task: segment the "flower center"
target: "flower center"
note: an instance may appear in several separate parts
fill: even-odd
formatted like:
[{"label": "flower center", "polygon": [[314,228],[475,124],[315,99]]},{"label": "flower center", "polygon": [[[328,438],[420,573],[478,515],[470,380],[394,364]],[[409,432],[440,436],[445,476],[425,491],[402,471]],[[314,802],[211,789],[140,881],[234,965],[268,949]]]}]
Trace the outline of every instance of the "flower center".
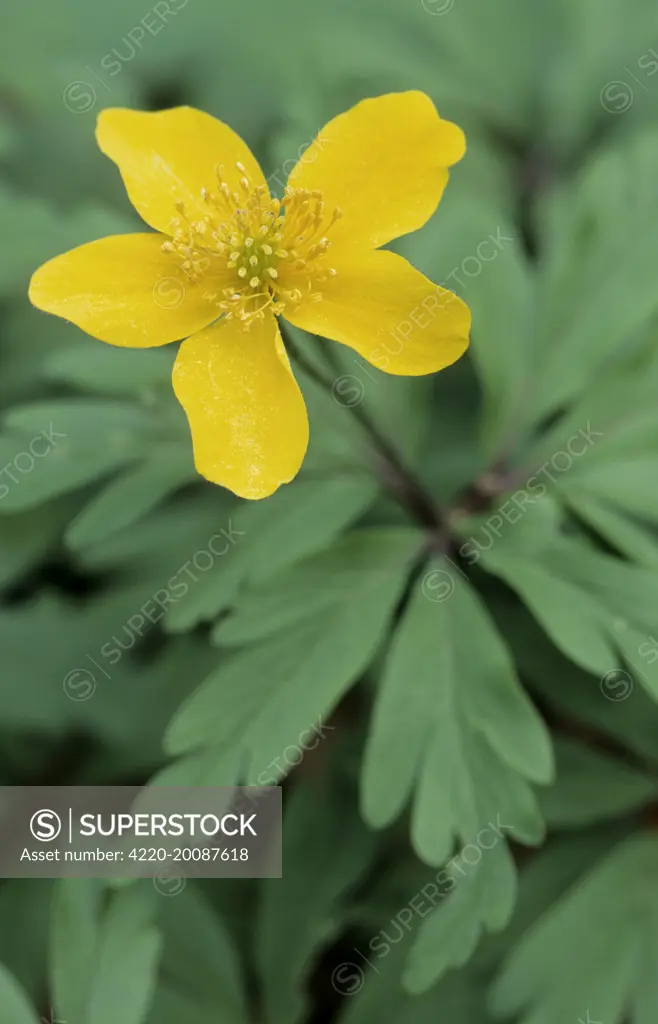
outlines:
[{"label": "flower center", "polygon": [[336,271],[326,265],[326,255],[331,243],[326,236],[342,213],[337,207],[329,217],[325,211],[322,192],[286,187],[282,201],[272,198],[265,186],[253,187],[242,164],[238,163],[241,193],[232,192],[223,178],[223,167],[217,168],[218,188],[216,192],[202,190],[202,200],[207,213],[199,220],[190,219],[182,202],[176,204],[178,216],[173,223],[172,238],[163,244],[163,250],[174,254],[183,272],[194,282],[205,286],[204,297],[215,303],[226,319],[236,317],[247,329],[254,320],[264,317],[267,308],[279,316],[288,304],[296,305],[304,298],[320,302],[322,283],[336,276]]}]

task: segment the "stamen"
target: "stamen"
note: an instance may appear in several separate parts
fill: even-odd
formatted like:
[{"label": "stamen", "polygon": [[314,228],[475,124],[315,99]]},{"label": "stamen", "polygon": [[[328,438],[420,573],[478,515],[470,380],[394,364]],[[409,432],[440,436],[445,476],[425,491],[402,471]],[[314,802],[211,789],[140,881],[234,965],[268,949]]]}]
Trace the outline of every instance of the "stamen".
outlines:
[{"label": "stamen", "polygon": [[185,203],[178,199],[174,205],[177,215],[170,228],[171,238],[162,243],[162,251],[169,253],[192,282],[200,285],[205,300],[216,304],[220,316],[240,323],[245,331],[269,309],[274,314],[281,314],[288,303],[297,304],[302,301],[321,302],[323,295],[318,286],[336,277],[336,269],[325,266],[325,257],[331,245],[328,234],[342,212],[336,207],[330,217],[326,212],[322,193],[318,190],[298,189],[286,185],[283,201],[271,197],[263,184],[252,189],[247,169],[239,161],[235,166],[240,177],[232,177],[242,194],[235,193],[225,179],[223,165],[215,167],[219,192],[214,194],[205,186],[199,193],[204,205],[200,219],[192,220],[186,213]]}]

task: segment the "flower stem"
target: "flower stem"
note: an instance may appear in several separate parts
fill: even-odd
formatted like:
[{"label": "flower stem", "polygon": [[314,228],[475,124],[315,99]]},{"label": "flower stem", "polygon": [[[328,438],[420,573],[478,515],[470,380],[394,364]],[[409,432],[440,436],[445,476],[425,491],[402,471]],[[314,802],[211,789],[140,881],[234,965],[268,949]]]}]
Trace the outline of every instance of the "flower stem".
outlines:
[{"label": "flower stem", "polygon": [[[439,508],[412,471],[408,469],[396,447],[380,430],[368,412],[359,404],[348,407],[374,446],[384,463],[384,481],[391,490],[423,526],[435,531],[444,529],[444,518]],[[334,381],[324,375],[306,356],[291,337],[289,332],[285,334],[285,347],[298,367],[328,393],[334,394]]]}]

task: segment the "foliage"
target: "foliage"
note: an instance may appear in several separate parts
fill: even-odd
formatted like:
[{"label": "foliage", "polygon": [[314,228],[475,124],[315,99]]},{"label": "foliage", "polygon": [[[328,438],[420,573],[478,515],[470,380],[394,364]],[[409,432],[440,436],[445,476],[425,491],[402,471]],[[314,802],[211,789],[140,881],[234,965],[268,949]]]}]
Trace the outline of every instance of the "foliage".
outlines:
[{"label": "foliage", "polygon": [[[3,655],[0,763],[5,784],[278,783],[284,786],[284,879],[193,883],[169,900],[147,882],[114,888],[105,882],[5,880],[0,890],[0,1017],[16,1024],[63,1021],[67,1024],[295,1024],[313,1020],[546,1024],[558,1021],[650,1024],[658,1006],[658,632],[658,126],[658,12],[651,0],[530,3],[519,0],[343,0],[324,6],[289,0],[252,9],[237,0],[171,0],[146,11],[130,0],[105,5],[29,0],[12,8],[0,81],[1,352],[0,408],[0,632]],[[307,368],[297,371],[311,415],[312,446],[298,480],[260,504],[243,503],[197,478],[186,423],[168,384],[175,346],[146,352],[112,349],[29,307],[26,283],[39,262],[73,245],[138,226],[115,171],[94,147],[94,115],[107,104],[154,108],[188,102],[221,117],[245,137],[270,175],[282,179],[323,122],[362,97],[420,87],[468,133],[469,149],[430,224],[397,247],[434,280],[459,292],[474,312],[469,356],[432,379],[389,378],[342,348],[293,332]],[[291,758],[310,729],[319,743]]]}]

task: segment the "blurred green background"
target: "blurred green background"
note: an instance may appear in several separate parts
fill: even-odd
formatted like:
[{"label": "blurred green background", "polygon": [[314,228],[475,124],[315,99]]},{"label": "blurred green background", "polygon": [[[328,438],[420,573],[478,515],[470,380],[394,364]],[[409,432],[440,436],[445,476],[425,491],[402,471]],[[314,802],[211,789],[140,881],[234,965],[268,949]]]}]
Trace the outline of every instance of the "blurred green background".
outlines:
[{"label": "blurred green background", "polygon": [[[11,1024],[292,1024],[338,1020],[346,1024],[521,1021],[525,1024],[654,1024],[658,1013],[658,273],[658,10],[652,0],[335,0],[331,3],[164,0],[155,3],[23,0],[2,12],[3,59],[0,68],[0,406],[0,634],[2,643],[0,781],[4,784],[284,784],[284,879],[189,883],[168,894],[147,880],[118,890],[101,882],[1,881],[0,885],[0,1017]],[[92,238],[140,229],[115,167],[95,148],[94,118],[106,105],[159,109],[187,102],[225,120],[248,141],[267,172],[282,179],[323,123],[362,98],[410,88],[424,90],[467,134],[468,148],[431,223],[395,246],[433,280],[459,292],[474,312],[472,348],[461,362],[431,379],[389,378],[344,349],[296,332],[295,341],[329,386],[299,373],[311,417],[311,448],[299,478],[265,502],[246,504],[195,476],[186,421],[170,390],[175,346],[148,351],[116,350],[29,306],[29,275],[47,258]]]}]

